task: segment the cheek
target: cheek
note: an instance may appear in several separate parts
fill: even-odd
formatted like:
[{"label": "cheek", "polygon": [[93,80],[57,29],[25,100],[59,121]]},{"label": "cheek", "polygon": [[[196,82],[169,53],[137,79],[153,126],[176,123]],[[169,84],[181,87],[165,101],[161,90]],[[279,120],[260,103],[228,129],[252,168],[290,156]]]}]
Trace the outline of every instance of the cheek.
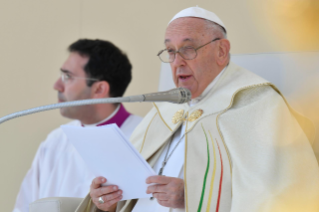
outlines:
[{"label": "cheek", "polygon": [[65,88],[64,93],[65,99],[66,97],[68,101],[71,101],[76,99],[76,96],[78,92],[76,92],[76,88],[73,86],[68,86],[66,87]]},{"label": "cheek", "polygon": [[199,77],[201,74],[201,70],[202,70],[200,66],[199,67],[197,63],[189,63],[188,66],[191,71],[192,77],[193,75],[194,80],[198,82],[199,81]]},{"label": "cheek", "polygon": [[189,65],[190,67],[193,71],[194,78],[195,78],[197,82],[199,82],[206,81],[210,74],[211,74],[212,70],[213,67],[210,64],[211,61],[203,58],[202,57],[200,58],[195,58]]},{"label": "cheek", "polygon": [[176,84],[178,80],[176,74],[176,68],[175,68],[171,65],[170,64],[172,78],[175,84]]}]

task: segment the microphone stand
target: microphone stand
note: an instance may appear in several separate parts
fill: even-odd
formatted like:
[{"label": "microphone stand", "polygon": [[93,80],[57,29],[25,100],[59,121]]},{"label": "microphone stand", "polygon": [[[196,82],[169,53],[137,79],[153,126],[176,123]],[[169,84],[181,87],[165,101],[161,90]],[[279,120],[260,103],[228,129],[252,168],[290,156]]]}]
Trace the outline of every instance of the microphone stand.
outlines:
[{"label": "microphone stand", "polygon": [[0,118],[0,124],[12,119],[23,116],[44,111],[51,110],[59,108],[71,107],[76,106],[86,105],[99,104],[111,103],[134,102],[167,102],[178,103],[180,104],[191,100],[191,94],[189,90],[184,88],[178,88],[174,89],[168,91],[156,93],[124,97],[109,98],[93,99],[80,100],[53,104],[42,106],[25,110],[10,114]]}]

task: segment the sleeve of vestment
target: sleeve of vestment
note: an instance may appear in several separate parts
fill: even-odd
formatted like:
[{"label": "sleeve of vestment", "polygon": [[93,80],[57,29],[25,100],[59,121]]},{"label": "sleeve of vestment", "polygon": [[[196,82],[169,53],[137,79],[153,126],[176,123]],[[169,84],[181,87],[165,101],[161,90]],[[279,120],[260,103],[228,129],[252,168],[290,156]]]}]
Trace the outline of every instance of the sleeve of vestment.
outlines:
[{"label": "sleeve of vestment", "polygon": [[319,211],[319,174],[318,165],[312,148],[307,138],[289,109],[283,98],[269,86],[265,86],[243,91],[235,95],[233,107],[222,115],[219,122],[222,135],[229,150],[232,163],[232,201],[231,212],[270,212]]},{"label": "sleeve of vestment", "polygon": [[39,187],[40,182],[39,182],[41,167],[41,161],[43,161],[44,151],[44,147],[45,143],[41,143],[33,160],[31,168],[28,171],[22,182],[16,201],[13,212],[28,212],[29,210],[29,204],[38,199],[39,199]]}]

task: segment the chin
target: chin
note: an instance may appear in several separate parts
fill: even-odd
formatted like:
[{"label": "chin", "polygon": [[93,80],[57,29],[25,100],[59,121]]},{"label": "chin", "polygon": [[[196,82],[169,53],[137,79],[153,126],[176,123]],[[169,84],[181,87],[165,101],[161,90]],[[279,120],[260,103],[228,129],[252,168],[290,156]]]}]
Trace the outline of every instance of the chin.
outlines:
[{"label": "chin", "polygon": [[63,108],[61,109],[60,110],[61,117],[62,115],[63,117],[73,119],[70,113],[69,114],[67,110],[64,110],[67,108]]},{"label": "chin", "polygon": [[192,95],[194,91],[193,91],[191,86],[183,85],[179,85],[181,86],[177,86],[179,87],[188,89],[191,93]]}]

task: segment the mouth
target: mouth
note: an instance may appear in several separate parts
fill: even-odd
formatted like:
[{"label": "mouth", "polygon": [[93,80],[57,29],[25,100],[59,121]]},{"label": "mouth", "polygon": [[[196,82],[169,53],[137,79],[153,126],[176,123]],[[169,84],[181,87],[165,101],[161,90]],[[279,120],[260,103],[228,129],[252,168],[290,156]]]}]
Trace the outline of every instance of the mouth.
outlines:
[{"label": "mouth", "polygon": [[59,92],[58,95],[58,103],[65,102],[66,101],[63,95]]},{"label": "mouth", "polygon": [[180,75],[178,76],[179,80],[184,81],[188,80],[191,76],[192,75]]}]

